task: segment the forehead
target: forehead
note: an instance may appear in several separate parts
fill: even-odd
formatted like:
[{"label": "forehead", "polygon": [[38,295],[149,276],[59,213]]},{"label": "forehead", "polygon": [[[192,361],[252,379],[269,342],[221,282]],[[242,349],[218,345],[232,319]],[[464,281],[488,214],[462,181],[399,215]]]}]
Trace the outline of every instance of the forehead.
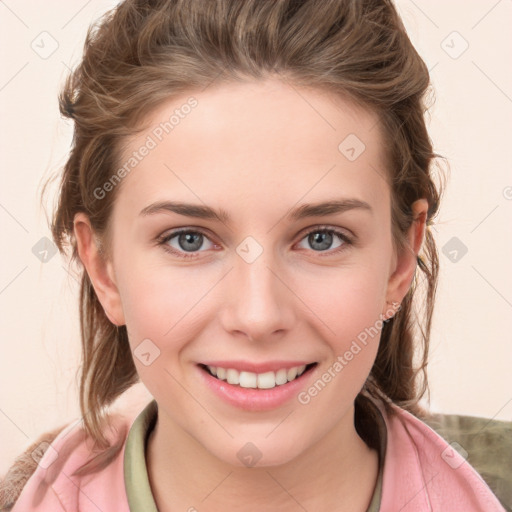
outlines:
[{"label": "forehead", "polygon": [[[122,181],[118,199],[119,206],[127,216],[138,208],[137,213],[150,202],[169,199],[200,202],[230,210],[229,205],[241,215],[247,215],[256,208],[290,207],[297,203],[346,195],[386,206],[383,149],[376,115],[348,101],[318,89],[301,88],[276,80],[257,82],[227,83],[170,99],[148,114],[144,122],[147,129],[126,141],[120,164],[128,170]],[[133,166],[126,165],[132,159]]]}]

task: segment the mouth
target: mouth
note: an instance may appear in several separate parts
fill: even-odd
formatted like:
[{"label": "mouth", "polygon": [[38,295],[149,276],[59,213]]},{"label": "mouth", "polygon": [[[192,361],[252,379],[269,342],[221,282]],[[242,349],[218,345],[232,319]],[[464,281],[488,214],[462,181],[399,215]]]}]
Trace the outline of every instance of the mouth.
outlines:
[{"label": "mouth", "polygon": [[259,373],[248,371],[240,371],[233,368],[221,366],[208,365],[200,363],[198,366],[212,377],[220,381],[224,381],[232,386],[240,388],[265,390],[282,387],[293,381],[300,380],[318,364],[317,362],[295,366],[279,368],[274,371],[267,371]]}]

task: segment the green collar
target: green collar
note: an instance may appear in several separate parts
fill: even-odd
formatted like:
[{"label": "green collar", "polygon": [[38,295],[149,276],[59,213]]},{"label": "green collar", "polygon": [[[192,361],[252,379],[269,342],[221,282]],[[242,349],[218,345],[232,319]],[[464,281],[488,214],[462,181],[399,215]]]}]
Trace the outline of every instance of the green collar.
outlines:
[{"label": "green collar", "polygon": [[154,427],[156,423],[158,409],[156,401],[152,400],[137,417],[132,425],[127,438],[124,457],[124,477],[127,496],[129,507],[131,512],[158,512],[151,489],[149,481],[145,457],[146,444],[148,436]]}]

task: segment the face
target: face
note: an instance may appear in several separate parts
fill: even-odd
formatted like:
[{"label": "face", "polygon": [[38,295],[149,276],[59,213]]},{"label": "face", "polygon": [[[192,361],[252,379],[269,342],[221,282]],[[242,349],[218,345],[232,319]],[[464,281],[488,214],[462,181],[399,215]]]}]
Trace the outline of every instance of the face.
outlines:
[{"label": "face", "polygon": [[[352,406],[371,369],[378,347],[383,314],[390,309],[386,301],[394,298],[397,260],[391,237],[390,192],[384,178],[382,143],[376,116],[318,90],[294,88],[276,80],[261,82],[212,86],[193,95],[198,103],[192,108],[182,108],[191,94],[171,100],[150,114],[148,129],[126,144],[122,165],[144,145],[151,148],[122,180],[112,215],[112,258],[109,270],[115,286],[109,297],[109,314],[127,327],[137,369],[142,381],[159,404],[162,420],[184,432],[218,459],[241,466],[240,452],[256,450],[245,443],[251,442],[262,457],[260,464],[281,464],[294,458],[342,425],[353,430]],[[177,111],[182,112],[172,130],[162,131],[162,124]],[[310,208],[305,206],[336,202],[329,208]],[[177,208],[177,204],[191,204],[196,208]]]}]

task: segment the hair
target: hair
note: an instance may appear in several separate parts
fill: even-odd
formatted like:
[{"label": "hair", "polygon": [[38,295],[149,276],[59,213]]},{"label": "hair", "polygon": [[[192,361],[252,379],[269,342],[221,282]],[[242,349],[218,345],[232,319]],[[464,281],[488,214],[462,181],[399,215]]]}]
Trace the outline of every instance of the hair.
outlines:
[{"label": "hair", "polygon": [[[118,168],[123,147],[129,137],[144,130],[143,119],[165,101],[212,84],[260,80],[275,77],[296,86],[325,90],[360,105],[378,116],[385,154],[385,169],[391,197],[392,234],[395,247],[404,247],[407,230],[414,221],[411,204],[422,197],[428,201],[426,235],[412,284],[396,315],[383,325],[378,353],[367,381],[357,397],[356,427],[364,432],[370,412],[367,400],[370,396],[381,399],[389,413],[393,413],[392,402],[417,416],[425,413],[419,402],[428,388],[426,366],[438,271],[438,253],[430,228],[439,206],[441,186],[434,183],[432,167],[436,157],[425,123],[427,93],[432,91],[427,67],[411,43],[392,0],[125,0],[89,26],[82,59],[67,77],[58,97],[61,115],[74,121],[74,134],[70,154],[64,166],[51,226],[53,238],[61,253],[71,246],[71,260],[80,263],[73,231],[74,215],[83,211],[88,217],[106,258],[111,254],[111,212],[120,187],[115,187],[99,201],[94,191],[103,186]],[[138,380],[125,326],[116,327],[108,319],[86,272],[82,267],[79,305],[82,352],[79,395],[85,430],[102,449],[109,446],[104,434],[107,407]],[[365,437],[373,442],[369,430]]]}]

